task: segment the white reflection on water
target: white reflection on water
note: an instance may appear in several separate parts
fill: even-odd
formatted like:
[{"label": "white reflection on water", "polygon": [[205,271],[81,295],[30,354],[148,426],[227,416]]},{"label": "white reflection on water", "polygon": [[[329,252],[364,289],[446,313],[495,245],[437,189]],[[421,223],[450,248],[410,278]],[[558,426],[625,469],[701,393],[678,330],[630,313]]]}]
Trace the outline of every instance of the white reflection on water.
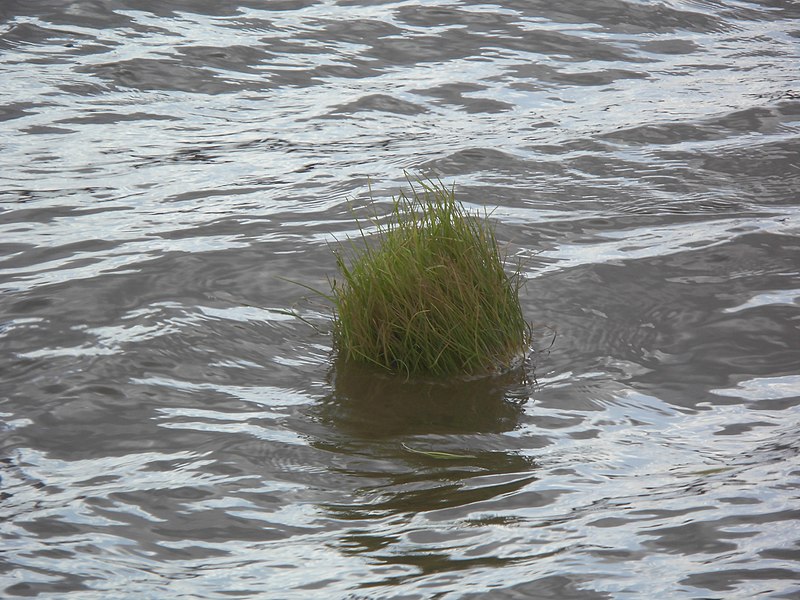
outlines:
[{"label": "white reflection on water", "polygon": [[[735,218],[708,220],[698,223],[680,222],[665,226],[649,226],[609,232],[599,232],[592,237],[578,243],[560,245],[554,249],[542,251],[538,256],[558,261],[554,264],[542,267],[539,273],[561,270],[582,265],[648,258],[662,256],[726,244],[736,237],[757,232],[783,233],[793,231],[800,227],[800,213],[793,210],[788,216],[755,218]],[[728,309],[729,312],[744,308]],[[603,241],[609,238],[614,241]]]},{"label": "white reflection on water", "polygon": [[755,378],[739,382],[735,388],[715,389],[710,392],[723,396],[737,397],[747,400],[762,400],[800,397],[800,375],[789,375],[780,377]]},{"label": "white reflection on water", "polygon": [[131,383],[139,385],[170,388],[185,391],[202,393],[207,392],[213,392],[227,395],[245,402],[259,405],[274,406],[306,405],[313,401],[313,397],[306,393],[268,385],[256,386],[241,386],[210,383],[195,383],[162,377],[134,378]]},{"label": "white reflection on water", "polygon": [[786,290],[778,290],[771,292],[760,293],[753,296],[745,302],[739,305],[725,309],[722,312],[731,313],[768,305],[781,305],[798,306],[798,300],[800,300],[800,289],[790,289]]}]

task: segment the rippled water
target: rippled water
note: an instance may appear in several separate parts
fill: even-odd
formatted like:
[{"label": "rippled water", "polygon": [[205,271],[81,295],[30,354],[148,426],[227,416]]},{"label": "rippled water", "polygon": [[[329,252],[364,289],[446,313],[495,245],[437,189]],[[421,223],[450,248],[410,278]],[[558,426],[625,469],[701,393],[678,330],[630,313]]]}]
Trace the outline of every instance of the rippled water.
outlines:
[{"label": "rippled water", "polygon": [[[2,595],[90,598],[796,598],[800,592],[800,88],[800,5],[790,0],[751,2],[729,0],[460,2],[201,0],[3,0],[0,7],[0,350]],[[323,288],[336,267],[328,244],[353,232],[370,186],[379,204],[405,185],[403,171],[453,182],[462,201],[494,210],[499,238],[525,262],[524,309],[536,328],[536,352],[526,372],[491,381],[409,382],[332,364],[326,307],[280,276]],[[426,450],[461,455],[444,461]],[[293,309],[315,327],[285,314]]]}]

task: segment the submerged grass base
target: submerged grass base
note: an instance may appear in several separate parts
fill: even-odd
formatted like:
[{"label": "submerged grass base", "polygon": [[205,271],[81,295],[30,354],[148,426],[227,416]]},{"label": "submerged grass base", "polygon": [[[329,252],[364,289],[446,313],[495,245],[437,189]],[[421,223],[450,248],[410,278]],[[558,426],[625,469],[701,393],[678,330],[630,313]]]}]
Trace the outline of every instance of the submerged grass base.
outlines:
[{"label": "submerged grass base", "polygon": [[505,256],[501,253],[487,215],[472,215],[455,199],[454,192],[441,184],[419,182],[420,188],[394,198],[389,221],[379,226],[374,240],[361,228],[361,244],[351,241],[348,252],[336,251],[337,263],[342,280],[332,282],[330,297],[334,304],[334,338],[336,350],[341,357],[374,364],[386,369],[411,375],[481,375],[507,370],[526,352],[530,341],[530,328],[523,316],[519,302],[520,276],[518,264],[507,274]]}]

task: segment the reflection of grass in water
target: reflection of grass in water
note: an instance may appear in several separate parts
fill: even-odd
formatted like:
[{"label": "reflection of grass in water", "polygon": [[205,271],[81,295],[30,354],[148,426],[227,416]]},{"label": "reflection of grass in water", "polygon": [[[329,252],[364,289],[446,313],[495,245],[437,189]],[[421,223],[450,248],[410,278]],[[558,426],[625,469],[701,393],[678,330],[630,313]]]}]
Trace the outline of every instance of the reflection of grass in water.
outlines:
[{"label": "reflection of grass in water", "polygon": [[[335,518],[373,521],[389,516],[465,506],[465,518],[476,502],[487,501],[515,493],[537,477],[535,464],[532,458],[521,453],[519,438],[505,434],[518,428],[534,384],[525,368],[511,370],[493,377],[409,377],[367,364],[338,358],[329,371],[331,392],[309,408],[309,421],[316,424],[311,443],[343,461],[341,471],[358,478],[360,491],[355,495],[321,507]],[[548,445],[547,436],[525,435],[524,447],[529,449]]]},{"label": "reflection of grass in water", "polygon": [[498,246],[493,229],[486,216],[472,215],[455,199],[453,190],[439,184],[420,182],[420,190],[412,188],[410,197],[402,193],[394,199],[389,222],[378,226],[376,244],[369,243],[366,232],[361,227],[361,244],[351,243],[349,257],[337,250],[337,263],[343,282],[333,281],[330,297],[334,304],[334,339],[339,356],[411,375],[485,374],[506,370],[523,356],[530,342],[530,329],[522,314],[518,296],[521,281],[518,264],[510,275],[505,271],[506,261]]},{"label": "reflection of grass in water", "polygon": [[[378,439],[402,436],[412,449],[459,452],[463,449],[438,447],[410,440],[407,436],[434,435],[454,435],[511,431],[517,427],[532,384],[525,369],[518,369],[493,377],[472,378],[460,377],[421,377],[409,378],[400,374],[394,374],[367,364],[339,359],[331,367],[332,392],[318,407],[320,419],[335,426],[336,430],[358,439]],[[408,457],[414,456],[401,448],[398,443],[397,450]],[[463,448],[466,454],[475,453]]]},{"label": "reflection of grass in water", "polygon": [[458,454],[447,452],[428,450],[424,450],[413,448],[404,443],[401,443],[401,447],[408,452],[424,456],[438,460],[450,460],[473,459],[477,456],[466,454]]}]

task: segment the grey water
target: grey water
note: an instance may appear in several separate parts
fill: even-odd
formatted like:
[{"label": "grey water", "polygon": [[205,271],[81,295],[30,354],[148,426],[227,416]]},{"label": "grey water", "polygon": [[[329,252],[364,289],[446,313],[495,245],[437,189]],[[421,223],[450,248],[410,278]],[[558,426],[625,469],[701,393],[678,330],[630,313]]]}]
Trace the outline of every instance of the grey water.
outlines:
[{"label": "grey water", "polygon": [[[800,598],[800,4],[791,0],[360,1],[356,0],[1,0],[0,16],[0,596],[56,598],[374,598],[729,599]],[[337,364],[331,348],[329,306],[292,281],[324,290],[337,267],[331,250],[357,231],[357,221],[408,187],[405,176],[441,178],[471,210],[490,210],[498,237],[527,280],[521,299],[536,339],[523,371],[487,380],[411,381]]]}]

